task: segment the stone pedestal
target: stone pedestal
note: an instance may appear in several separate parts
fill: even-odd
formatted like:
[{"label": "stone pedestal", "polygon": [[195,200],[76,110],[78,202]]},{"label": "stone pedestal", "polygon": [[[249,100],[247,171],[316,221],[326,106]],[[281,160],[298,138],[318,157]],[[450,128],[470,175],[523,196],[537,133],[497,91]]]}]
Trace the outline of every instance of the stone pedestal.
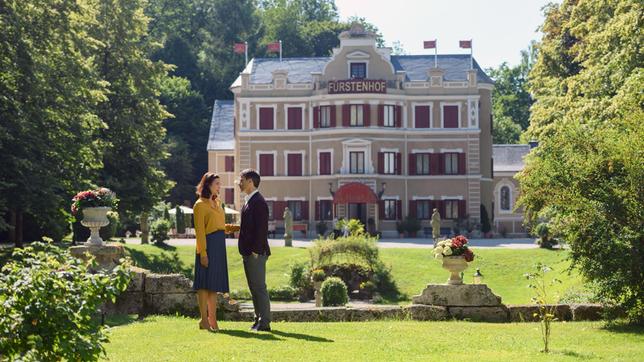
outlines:
[{"label": "stone pedestal", "polygon": [[420,295],[413,297],[413,303],[419,305],[426,305],[446,307],[449,314],[452,318],[491,322],[505,322],[509,320],[509,315],[508,308],[501,303],[501,298],[493,293],[485,284],[439,285],[429,284]]},{"label": "stone pedestal", "polygon": [[88,254],[94,257],[97,264],[96,268],[91,268],[95,271],[102,270],[100,271],[110,270],[119,264],[119,259],[124,258],[125,255],[123,246],[116,243],[108,243],[100,245],[87,244],[74,246],[69,249],[71,254],[76,257],[83,260],[88,260]]}]

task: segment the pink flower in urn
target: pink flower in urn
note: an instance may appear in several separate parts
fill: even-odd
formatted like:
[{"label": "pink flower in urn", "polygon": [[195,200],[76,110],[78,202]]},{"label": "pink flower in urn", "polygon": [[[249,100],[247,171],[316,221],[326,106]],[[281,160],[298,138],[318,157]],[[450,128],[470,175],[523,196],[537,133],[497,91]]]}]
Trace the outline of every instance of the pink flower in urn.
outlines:
[{"label": "pink flower in urn", "polygon": [[472,251],[469,248],[465,250],[463,254],[466,261],[466,262],[470,262],[473,261],[474,257],[474,255]]}]

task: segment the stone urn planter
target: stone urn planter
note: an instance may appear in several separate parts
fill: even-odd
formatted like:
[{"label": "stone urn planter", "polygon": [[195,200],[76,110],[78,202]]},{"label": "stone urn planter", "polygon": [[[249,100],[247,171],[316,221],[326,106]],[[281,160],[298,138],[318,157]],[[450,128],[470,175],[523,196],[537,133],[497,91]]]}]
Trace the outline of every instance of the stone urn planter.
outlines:
[{"label": "stone urn planter", "polygon": [[460,255],[458,256],[443,256],[443,262],[442,267],[447,270],[451,273],[450,277],[447,282],[448,285],[462,285],[463,283],[460,273],[464,271],[468,266],[464,256]]},{"label": "stone urn planter", "polygon": [[92,245],[104,245],[103,241],[99,234],[100,228],[109,225],[109,219],[107,218],[107,214],[111,209],[111,207],[87,207],[82,210],[83,214],[83,218],[80,223],[91,230],[91,234],[87,241],[87,244]]}]

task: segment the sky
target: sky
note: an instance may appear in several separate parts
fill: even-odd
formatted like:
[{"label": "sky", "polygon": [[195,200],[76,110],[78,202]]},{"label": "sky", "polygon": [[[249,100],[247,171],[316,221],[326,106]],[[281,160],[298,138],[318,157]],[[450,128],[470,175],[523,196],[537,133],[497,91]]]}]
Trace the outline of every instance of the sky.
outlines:
[{"label": "sky", "polygon": [[521,50],[527,49],[531,40],[540,40],[541,34],[538,30],[544,19],[541,8],[551,2],[561,3],[556,0],[391,0],[335,0],[341,20],[352,16],[364,17],[371,23],[377,26],[384,37],[386,46],[391,46],[394,41],[400,41],[407,54],[434,54],[434,49],[423,49],[423,41],[437,39],[438,54],[469,54],[469,49],[460,49],[457,41],[473,39],[473,56],[483,68],[498,67],[503,61],[512,66],[519,63]]}]

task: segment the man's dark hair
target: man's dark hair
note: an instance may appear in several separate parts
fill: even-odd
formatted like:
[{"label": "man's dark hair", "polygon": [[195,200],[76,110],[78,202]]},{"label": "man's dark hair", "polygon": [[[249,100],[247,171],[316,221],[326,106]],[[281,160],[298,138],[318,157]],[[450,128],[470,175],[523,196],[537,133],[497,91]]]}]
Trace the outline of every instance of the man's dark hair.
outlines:
[{"label": "man's dark hair", "polygon": [[253,183],[255,188],[258,188],[260,184],[260,176],[258,172],[257,172],[253,169],[246,169],[242,171],[241,170],[240,176],[245,179],[251,179]]}]

